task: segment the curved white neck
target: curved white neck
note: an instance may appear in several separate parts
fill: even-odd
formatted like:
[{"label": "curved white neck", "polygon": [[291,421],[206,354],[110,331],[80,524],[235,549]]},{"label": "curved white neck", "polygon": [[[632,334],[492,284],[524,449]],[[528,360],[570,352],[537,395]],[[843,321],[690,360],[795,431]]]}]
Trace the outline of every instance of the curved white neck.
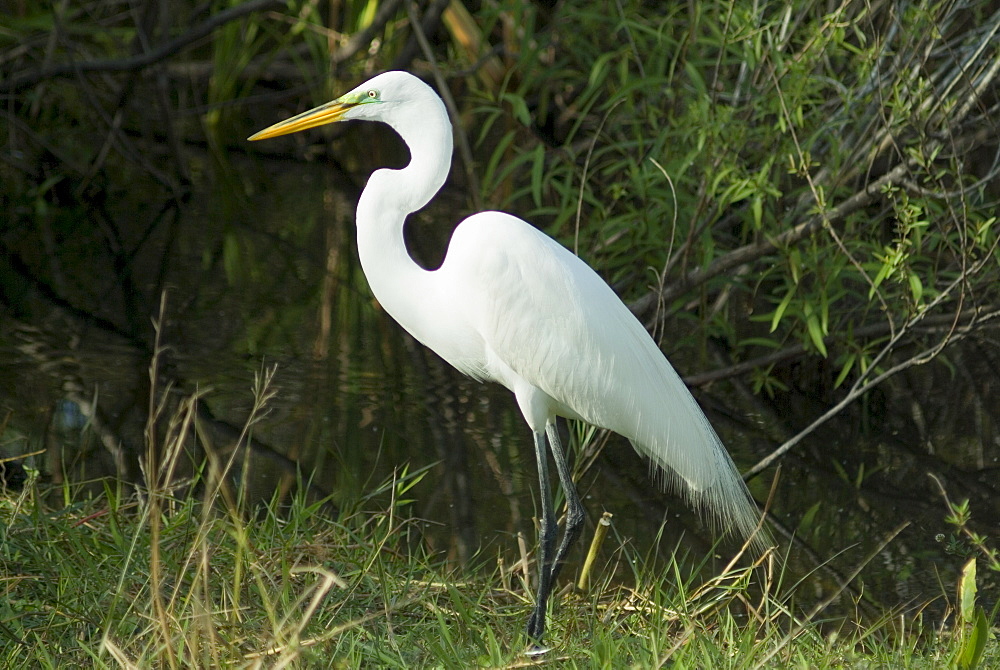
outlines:
[{"label": "curved white neck", "polygon": [[407,215],[424,207],[443,184],[450,169],[452,154],[452,128],[442,101],[428,89],[427,99],[419,108],[420,114],[394,118],[386,121],[403,139],[410,151],[410,163],[400,170],[380,169],[372,175],[360,198],[357,211],[357,237],[360,260],[373,292],[386,311],[419,340],[427,342],[422,335],[427,332],[435,317],[429,308],[433,301],[433,273],[422,269],[410,257],[405,247],[403,228]]}]

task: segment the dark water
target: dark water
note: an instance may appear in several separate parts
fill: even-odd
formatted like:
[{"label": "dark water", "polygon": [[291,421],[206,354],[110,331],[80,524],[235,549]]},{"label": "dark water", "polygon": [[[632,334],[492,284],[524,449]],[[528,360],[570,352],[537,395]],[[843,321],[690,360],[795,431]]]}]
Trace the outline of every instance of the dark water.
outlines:
[{"label": "dark water", "polygon": [[[158,361],[160,381],[173,380],[175,400],[199,393],[216,422],[241,429],[254,411],[254,381],[273,369],[272,396],[250,431],[262,447],[251,453],[243,480],[252,499],[267,500],[296,483],[291,471],[268,452],[299,463],[320,496],[328,494],[338,507],[388,505],[389,493],[366,499],[367,494],[404,472],[428,471],[408,495],[407,513],[422,521],[419,541],[461,566],[501,555],[516,561],[519,531],[533,543],[537,485],[529,432],[506,390],[466,380],[410,338],[381,311],[369,292],[357,261],[351,222],[357,186],[327,170],[293,161],[247,161],[235,164],[246,199],[221,184],[175,214],[176,224],[166,232],[159,227],[135,262],[149,267],[140,274],[139,298],[123,299],[108,268],[82,257],[61,260],[72,302],[101,322],[57,310],[44,300],[3,324],[3,398],[11,418],[4,436],[6,451],[47,450],[29,461],[52,478],[86,479],[114,473],[116,466],[63,386],[70,375],[103,410],[108,430],[140,446],[149,405],[148,366],[153,339],[149,321],[131,312],[157,315],[160,289],[166,290]],[[949,594],[967,549],[952,541],[943,501],[928,475],[936,474],[956,500],[970,496],[979,527],[997,538],[997,393],[976,380],[996,377],[955,373],[995,364],[997,355],[971,347],[950,352],[950,365],[912,369],[822,428],[750,485],[757,501],[766,501],[775,478],[771,510],[790,585],[804,578],[796,598],[805,607],[829,593],[900,523],[910,525],[866,566],[845,595],[876,608],[920,603]],[[713,537],[678,499],[661,492],[648,476],[648,467],[623,440],[571,426],[564,427],[577,450],[578,482],[593,523],[605,509],[614,513],[614,547],[625,543],[639,556],[681,548],[695,559],[712,553],[707,572],[726,563],[733,546],[713,547]],[[830,400],[803,392],[747,403],[732,386],[720,384],[695,392],[741,469],[746,469],[829,406]],[[431,266],[439,258],[456,213],[446,203],[411,222],[414,253]],[[845,599],[838,610],[850,614],[856,607]],[[698,372],[675,359],[682,373]]]}]

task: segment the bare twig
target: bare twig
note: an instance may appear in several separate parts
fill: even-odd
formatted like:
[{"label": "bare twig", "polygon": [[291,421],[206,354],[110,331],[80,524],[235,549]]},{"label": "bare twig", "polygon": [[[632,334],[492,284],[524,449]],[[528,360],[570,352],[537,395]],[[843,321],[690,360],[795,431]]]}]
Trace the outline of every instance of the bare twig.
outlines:
[{"label": "bare twig", "polygon": [[582,213],[582,207],[589,168],[591,162],[593,151],[604,127],[614,109],[625,100],[620,98],[606,111],[591,141],[584,161],[578,193],[574,231],[574,241],[573,250],[574,254],[579,254],[579,236]]},{"label": "bare twig", "polygon": [[[683,381],[690,387],[700,387],[722,380],[742,375],[757,369],[797,359],[810,354],[810,349],[803,343],[794,343],[776,351],[751,359],[705,372],[683,376]],[[853,329],[853,338],[867,340],[885,337],[890,334],[888,324],[879,322]],[[925,318],[920,324],[920,332],[927,332],[945,327],[952,328],[956,317],[952,314],[942,314]],[[959,321],[976,319],[980,327],[994,318],[990,315],[1000,312],[998,308],[992,307],[982,314],[977,311],[966,310],[959,316]]]},{"label": "bare twig", "polygon": [[[994,312],[987,315],[974,317],[972,322],[961,327],[957,326],[943,337],[937,344],[929,349],[924,350],[885,370],[876,376],[864,381],[864,375],[859,379],[842,399],[805,428],[744,473],[744,479],[749,480],[771,465],[775,461],[789,451],[803,439],[829,420],[852,402],[866,393],[879,384],[905,369],[926,363],[935,357],[947,346],[963,339],[973,331],[973,326],[978,322],[985,319],[992,320],[1000,317],[1000,312]],[[912,327],[919,319],[919,315],[902,327],[893,339],[882,350],[876,360],[881,360],[892,351],[898,339]],[[877,369],[874,361],[869,370]]]},{"label": "bare twig", "polygon": [[384,27],[396,12],[402,0],[388,0],[381,4],[373,20],[369,26],[351,36],[344,45],[331,55],[331,60],[334,65],[338,65],[352,57],[361,50],[369,46],[375,34]]},{"label": "bare twig", "polygon": [[824,213],[817,214],[781,234],[737,248],[717,258],[706,266],[693,269],[661,293],[651,292],[631,304],[630,308],[634,313],[641,314],[654,307],[658,300],[668,303],[714,278],[722,275],[743,264],[758,260],[782,248],[791,246],[822,228],[823,224],[830,224],[841,221],[849,215],[870,204],[880,195],[883,188],[900,182],[910,171],[915,163],[911,160],[901,163],[845,200],[839,205]]},{"label": "bare twig", "polygon": [[13,76],[5,82],[0,83],[0,92],[18,92],[45,80],[88,72],[117,72],[138,70],[171,57],[190,45],[205,37],[222,25],[255,12],[281,8],[285,3],[280,0],[250,0],[250,1],[218,13],[185,33],[151,50],[130,58],[120,59],[103,59],[79,62],[71,61],[24,72]]},{"label": "bare twig", "polygon": [[474,207],[478,211],[483,210],[478,179],[475,174],[475,169],[471,149],[464,131],[460,123],[460,114],[421,25],[413,2],[407,2],[406,6],[411,26],[423,53],[430,65],[440,94],[445,103],[454,125],[457,144],[462,161]]}]

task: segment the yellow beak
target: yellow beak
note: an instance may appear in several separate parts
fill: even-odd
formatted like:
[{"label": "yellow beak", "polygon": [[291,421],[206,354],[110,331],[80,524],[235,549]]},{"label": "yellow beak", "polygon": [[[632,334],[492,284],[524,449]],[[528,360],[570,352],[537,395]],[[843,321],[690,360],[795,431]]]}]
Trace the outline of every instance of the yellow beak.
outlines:
[{"label": "yellow beak", "polygon": [[248,140],[253,141],[267,139],[292,133],[339,121],[348,110],[354,107],[359,103],[335,100],[273,125],[249,137]]}]

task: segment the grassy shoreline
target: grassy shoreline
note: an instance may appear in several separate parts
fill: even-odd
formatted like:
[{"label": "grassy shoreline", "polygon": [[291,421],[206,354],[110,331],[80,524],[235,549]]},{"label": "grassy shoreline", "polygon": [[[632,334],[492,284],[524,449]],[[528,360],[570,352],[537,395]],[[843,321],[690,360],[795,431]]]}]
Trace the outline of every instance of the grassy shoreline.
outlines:
[{"label": "grassy shoreline", "polygon": [[[335,519],[324,505],[296,499],[284,509],[263,509],[249,521],[220,505],[155,495],[139,500],[115,491],[59,509],[49,507],[34,481],[21,493],[0,498],[3,536],[1,560],[4,588],[0,633],[4,640],[0,665],[11,668],[272,667],[524,667],[536,664],[564,667],[672,667],[935,668],[954,665],[963,639],[941,623],[887,611],[877,623],[860,627],[798,612],[794,586],[781,585],[780,557],[774,556],[771,566],[731,567],[702,585],[687,581],[677,563],[653,566],[621,546],[587,595],[566,586],[552,608],[548,653],[534,659],[524,656],[523,624],[532,600],[520,566],[481,556],[479,569],[460,576],[438,556],[429,556],[408,540],[407,490],[421,474],[404,474]],[[999,659],[995,640],[990,640],[982,668]],[[384,510],[362,511],[387,492],[391,501]]]}]

